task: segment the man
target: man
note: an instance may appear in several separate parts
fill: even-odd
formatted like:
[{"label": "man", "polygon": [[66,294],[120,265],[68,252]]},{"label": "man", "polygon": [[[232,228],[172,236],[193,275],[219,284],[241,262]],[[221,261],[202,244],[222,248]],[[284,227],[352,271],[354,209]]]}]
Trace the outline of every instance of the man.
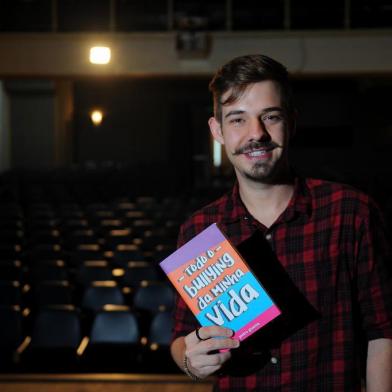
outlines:
[{"label": "man", "polygon": [[[262,234],[261,247],[268,249],[302,295],[317,312],[318,316],[286,336],[261,344],[256,339],[245,351],[235,366],[229,366],[246,343],[231,339],[232,331],[217,326],[200,328],[180,297],[176,306],[174,338],[171,348],[173,359],[192,379],[201,379],[211,375],[217,375],[216,391],[361,391],[361,379],[366,379],[367,392],[392,392],[392,299],[389,257],[381,219],[377,208],[368,196],[350,187],[320,180],[297,178],[289,168],[288,146],[295,129],[295,114],[286,68],[267,56],[251,55],[235,58],[217,72],[210,85],[214,100],[214,116],[208,122],[214,138],[224,146],[238,179],[233,191],[194,214],[181,228],[179,245],[183,244],[212,223],[218,222],[232,242],[238,246],[257,232]],[[366,366],[362,366],[361,345],[365,340],[367,352]],[[253,364],[251,356],[264,355],[268,360]],[[242,373],[234,371],[237,365],[249,370]]]}]

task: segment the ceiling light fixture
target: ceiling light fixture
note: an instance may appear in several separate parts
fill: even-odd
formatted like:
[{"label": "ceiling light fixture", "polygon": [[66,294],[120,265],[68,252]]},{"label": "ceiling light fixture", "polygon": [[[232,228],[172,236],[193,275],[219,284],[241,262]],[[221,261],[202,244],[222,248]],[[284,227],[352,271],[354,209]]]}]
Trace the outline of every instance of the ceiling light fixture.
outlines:
[{"label": "ceiling light fixture", "polygon": [[103,120],[103,112],[100,110],[94,110],[90,113],[90,117],[92,122],[94,126],[100,126]]},{"label": "ceiling light fixture", "polygon": [[92,64],[107,64],[110,62],[111,56],[111,50],[109,47],[98,46],[90,48],[90,55],[89,59]]}]

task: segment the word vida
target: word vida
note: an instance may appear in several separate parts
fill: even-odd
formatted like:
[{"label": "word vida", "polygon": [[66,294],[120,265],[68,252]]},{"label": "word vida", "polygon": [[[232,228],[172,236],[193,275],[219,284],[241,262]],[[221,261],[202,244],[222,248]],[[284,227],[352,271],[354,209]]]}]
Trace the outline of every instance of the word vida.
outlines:
[{"label": "word vida", "polygon": [[212,308],[212,313],[206,313],[205,316],[216,325],[221,326],[225,323],[225,317],[228,321],[232,321],[232,320],[248,310],[248,304],[253,300],[259,297],[259,293],[249,284],[245,284],[240,290],[238,294],[232,288],[228,293],[230,299],[226,305],[222,301],[218,301]]}]

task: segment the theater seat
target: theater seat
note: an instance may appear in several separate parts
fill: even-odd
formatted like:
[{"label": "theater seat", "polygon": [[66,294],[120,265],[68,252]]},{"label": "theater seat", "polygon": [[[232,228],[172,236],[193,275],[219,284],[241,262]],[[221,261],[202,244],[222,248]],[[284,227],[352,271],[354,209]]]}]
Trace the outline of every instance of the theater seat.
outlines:
[{"label": "theater seat", "polygon": [[145,282],[136,290],[134,298],[133,304],[136,309],[150,311],[148,312],[155,313],[161,311],[170,310],[174,307],[174,292],[170,285],[166,283],[162,282]]},{"label": "theater seat", "polygon": [[139,371],[140,367],[140,332],[137,318],[131,313],[127,307],[119,307],[110,311],[102,311],[97,313],[93,321],[90,335],[86,341],[86,348],[83,354],[83,361],[87,370],[104,371],[111,371],[134,372]]},{"label": "theater seat", "polygon": [[123,295],[120,289],[114,281],[105,281],[101,282],[92,282],[92,285],[86,288],[83,294],[82,301],[82,308],[92,313],[95,313],[103,309],[105,305],[125,305],[125,300]]},{"label": "theater seat", "polygon": [[113,264],[120,267],[125,267],[128,262],[138,260],[143,260],[143,253],[137,244],[118,244],[113,254]]},{"label": "theater seat", "polygon": [[173,327],[173,320],[171,312],[167,311],[163,312],[156,313],[152,320],[149,333],[148,339],[150,346],[155,344],[161,347],[169,347],[171,340],[171,331]]},{"label": "theater seat", "polygon": [[124,270],[124,274],[121,279],[121,285],[126,286],[133,288],[140,286],[141,282],[146,281],[158,281],[158,274],[157,267],[153,264],[149,262],[143,261],[136,261],[132,262],[128,262],[127,266]]},{"label": "theater seat", "polygon": [[103,260],[95,260],[91,261],[85,261],[80,265],[78,267],[76,271],[76,279],[78,283],[85,287],[94,281],[108,281],[113,280],[113,276],[112,271],[109,267],[107,261]]},{"label": "theater seat", "polygon": [[0,260],[21,260],[23,256],[22,250],[22,246],[18,243],[0,243]]},{"label": "theater seat", "polygon": [[30,279],[33,284],[37,284],[41,282],[48,281],[68,281],[70,277],[69,276],[69,270],[63,260],[44,260],[31,267],[29,275]]},{"label": "theater seat", "polygon": [[44,306],[57,305],[66,305],[73,304],[73,287],[69,281],[54,281],[47,281],[37,282],[32,288],[32,301],[31,303],[34,308],[39,308]]},{"label": "theater seat", "polygon": [[169,284],[161,282],[144,282],[141,286],[136,289],[133,299],[133,306],[138,315],[142,329],[146,330],[150,324],[151,320],[156,313],[164,311],[168,311],[172,309],[174,305],[174,292]]},{"label": "theater seat", "polygon": [[23,301],[23,294],[26,290],[24,285],[23,287],[18,281],[0,281],[0,306],[3,305],[7,306],[16,305],[21,305]]},{"label": "theater seat", "polygon": [[4,281],[23,281],[23,270],[21,261],[17,260],[0,260],[0,279]]},{"label": "theater seat", "polygon": [[23,315],[20,306],[0,306],[0,318],[1,322],[0,329],[0,370],[3,371],[11,370],[16,366],[17,360],[17,353],[18,349],[23,343],[25,336],[23,328]]},{"label": "theater seat", "polygon": [[173,320],[171,312],[166,311],[156,313],[153,317],[149,328],[148,335],[143,341],[144,343],[143,358],[143,364],[155,368],[157,373],[166,373],[181,372],[173,360],[170,353],[170,346],[173,324]]},{"label": "theater seat", "polygon": [[22,362],[25,368],[30,370],[47,372],[56,371],[75,371],[78,366],[78,359],[77,350],[82,339],[80,318],[79,313],[73,306],[55,306],[42,309],[37,313],[34,321],[31,339],[31,343],[22,357]]}]

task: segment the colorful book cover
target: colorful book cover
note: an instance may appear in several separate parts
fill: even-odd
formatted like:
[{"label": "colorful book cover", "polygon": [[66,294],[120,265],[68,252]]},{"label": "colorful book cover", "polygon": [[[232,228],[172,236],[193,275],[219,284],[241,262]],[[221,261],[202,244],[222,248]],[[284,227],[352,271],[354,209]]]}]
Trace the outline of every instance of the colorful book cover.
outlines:
[{"label": "colorful book cover", "polygon": [[212,224],[161,262],[161,267],[202,326],[210,326],[215,325],[227,327],[235,331],[234,338],[242,341],[277,317],[281,312],[257,279],[241,256],[216,224]]}]

